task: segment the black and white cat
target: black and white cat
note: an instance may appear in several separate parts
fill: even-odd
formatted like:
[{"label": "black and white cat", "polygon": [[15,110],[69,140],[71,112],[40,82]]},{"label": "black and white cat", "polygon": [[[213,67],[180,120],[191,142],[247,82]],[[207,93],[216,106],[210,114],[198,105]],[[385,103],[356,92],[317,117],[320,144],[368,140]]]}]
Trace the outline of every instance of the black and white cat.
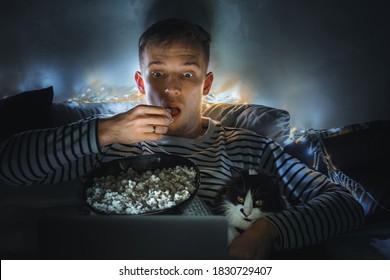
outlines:
[{"label": "black and white cat", "polygon": [[289,204],[283,195],[278,178],[269,172],[263,169],[244,169],[240,170],[231,168],[232,178],[230,183],[221,190],[216,200],[216,214],[220,214],[226,216],[229,224],[228,239],[229,245],[233,239],[248,228],[254,221],[264,216],[264,213],[275,212],[279,212],[287,208]]}]

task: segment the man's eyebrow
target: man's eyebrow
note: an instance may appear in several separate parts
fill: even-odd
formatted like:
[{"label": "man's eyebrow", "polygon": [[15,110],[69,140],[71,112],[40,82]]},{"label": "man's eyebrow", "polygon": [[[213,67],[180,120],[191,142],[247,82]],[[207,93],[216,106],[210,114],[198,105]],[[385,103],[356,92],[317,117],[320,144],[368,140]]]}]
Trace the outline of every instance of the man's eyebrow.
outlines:
[{"label": "man's eyebrow", "polygon": [[197,66],[195,67],[200,68],[200,66],[198,62],[194,61],[188,61],[183,64],[186,66]]},{"label": "man's eyebrow", "polygon": [[162,61],[158,60],[153,60],[155,61],[150,61],[147,66],[147,68],[148,68],[153,65],[160,65],[164,64]]},{"label": "man's eyebrow", "polygon": [[[147,65],[147,68],[149,68],[153,65],[164,65],[165,63],[163,61],[159,60],[152,60],[154,61],[150,61]],[[198,68],[200,68],[200,66],[198,62],[194,61],[187,61],[182,64],[185,66],[194,66]]]}]

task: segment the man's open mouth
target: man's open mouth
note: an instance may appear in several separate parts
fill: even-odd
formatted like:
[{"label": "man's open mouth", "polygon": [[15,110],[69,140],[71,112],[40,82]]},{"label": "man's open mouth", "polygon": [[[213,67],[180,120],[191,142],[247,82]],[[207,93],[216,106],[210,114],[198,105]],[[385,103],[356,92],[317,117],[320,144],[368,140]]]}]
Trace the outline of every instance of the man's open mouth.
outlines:
[{"label": "man's open mouth", "polygon": [[181,110],[179,108],[172,106],[171,108],[170,106],[165,108],[170,110],[170,113],[173,118],[174,118],[180,114]]}]

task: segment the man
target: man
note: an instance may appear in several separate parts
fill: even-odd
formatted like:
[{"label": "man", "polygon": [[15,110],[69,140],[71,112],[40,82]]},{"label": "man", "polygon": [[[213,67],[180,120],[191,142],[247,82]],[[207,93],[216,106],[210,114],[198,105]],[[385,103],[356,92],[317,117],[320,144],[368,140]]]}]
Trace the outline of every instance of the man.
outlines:
[{"label": "man", "polygon": [[211,37],[203,28],[186,21],[171,19],[156,23],[144,32],[139,41],[139,57],[141,71],[135,73],[135,80],[140,92],[146,96],[149,105],[140,105],[126,112],[107,118],[95,117],[62,127],[51,129],[26,132],[14,136],[4,143],[0,151],[1,167],[0,181],[16,185],[63,181],[78,177],[100,163],[124,156],[162,152],[182,155],[194,161],[201,171],[201,188],[198,195],[211,206],[218,191],[231,178],[230,167],[242,168],[259,167],[267,169],[277,175],[283,184],[285,194],[288,199],[301,202],[285,211],[275,214],[270,214],[254,223],[251,227],[232,242],[229,251],[231,258],[250,259],[267,258],[273,248],[282,249],[291,249],[319,243],[359,227],[363,221],[363,212],[361,207],[347,190],[331,183],[328,178],[308,168],[296,159],[285,153],[281,147],[269,139],[241,129],[229,128],[209,119],[202,117],[201,102],[203,96],[208,94],[213,82],[213,73],[208,71]]}]

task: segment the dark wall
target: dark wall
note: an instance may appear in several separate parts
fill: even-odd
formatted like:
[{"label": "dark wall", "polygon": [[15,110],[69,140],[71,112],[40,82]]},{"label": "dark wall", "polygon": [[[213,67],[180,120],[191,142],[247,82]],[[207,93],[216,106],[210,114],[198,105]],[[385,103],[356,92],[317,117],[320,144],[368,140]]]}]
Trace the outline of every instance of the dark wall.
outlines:
[{"label": "dark wall", "polygon": [[389,96],[389,19],[386,1],[310,0],[219,0],[209,1],[163,0],[159,1],[131,0],[62,1],[48,0],[2,1],[0,12],[0,35],[1,41],[0,64],[0,98],[20,91],[53,85],[55,90],[55,101],[61,101],[78,94],[89,84],[107,85],[113,87],[134,86],[133,75],[138,68],[137,41],[145,26],[157,19],[172,16],[188,18],[205,26],[214,36],[210,69],[216,74],[214,91],[232,95],[239,92],[245,102],[264,104],[285,109],[291,113],[293,124],[300,128],[327,128],[352,123],[382,119],[390,119]]}]

